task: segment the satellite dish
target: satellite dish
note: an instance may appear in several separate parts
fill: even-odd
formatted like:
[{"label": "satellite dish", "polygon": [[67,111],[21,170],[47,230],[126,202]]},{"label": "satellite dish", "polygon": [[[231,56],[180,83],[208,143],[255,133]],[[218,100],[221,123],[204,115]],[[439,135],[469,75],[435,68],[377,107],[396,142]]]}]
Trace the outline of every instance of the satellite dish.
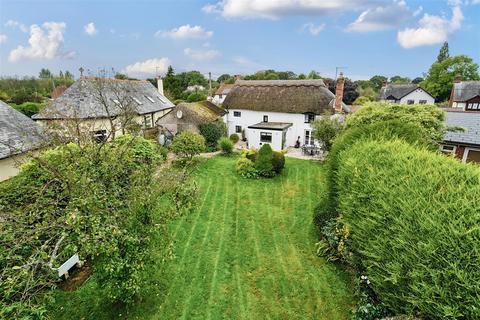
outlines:
[{"label": "satellite dish", "polygon": [[176,114],[177,118],[180,119],[182,118],[183,114],[184,113],[180,110],[178,110]]}]

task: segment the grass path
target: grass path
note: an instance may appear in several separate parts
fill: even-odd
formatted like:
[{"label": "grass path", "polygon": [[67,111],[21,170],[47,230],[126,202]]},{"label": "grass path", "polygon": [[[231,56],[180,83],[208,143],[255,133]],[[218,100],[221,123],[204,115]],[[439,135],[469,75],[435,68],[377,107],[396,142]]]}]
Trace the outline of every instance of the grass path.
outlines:
[{"label": "grass path", "polygon": [[164,299],[154,314],[149,315],[151,319],[346,319],[352,299],[347,276],[337,268],[314,254],[315,237],[312,230],[311,219],[312,210],[323,191],[323,178],[322,169],[318,163],[287,158],[287,167],[282,176],[267,180],[247,180],[237,177],[233,171],[235,159],[216,156],[204,163],[197,174],[202,202],[197,212],[172,224],[171,229],[175,236],[176,259],[171,262],[167,276],[170,280]]},{"label": "grass path", "polygon": [[162,256],[154,257],[159,263],[148,271],[150,293],[126,310],[106,304],[96,291],[100,285],[94,276],[77,292],[57,291],[56,300],[50,311],[52,319],[203,319],[209,320],[226,319],[248,320],[253,319],[347,319],[353,300],[349,278],[342,270],[315,255],[316,236],[312,224],[312,211],[324,191],[324,181],[323,168],[317,162],[288,158],[284,172],[273,179],[248,180],[238,177],[234,171],[235,159],[219,156],[208,159],[201,165],[196,176],[200,193],[196,211],[170,224],[170,232],[174,240],[175,259],[165,263],[160,261]]}]

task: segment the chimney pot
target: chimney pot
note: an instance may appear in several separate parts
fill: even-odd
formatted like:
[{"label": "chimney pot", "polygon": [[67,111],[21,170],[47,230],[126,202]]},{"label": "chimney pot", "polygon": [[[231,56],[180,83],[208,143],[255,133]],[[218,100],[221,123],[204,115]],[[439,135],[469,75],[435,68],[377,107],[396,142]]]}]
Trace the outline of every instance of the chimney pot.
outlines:
[{"label": "chimney pot", "polygon": [[342,109],[344,86],[345,79],[342,72],[340,72],[336,85],[335,104],[335,112],[340,114],[343,110]]}]

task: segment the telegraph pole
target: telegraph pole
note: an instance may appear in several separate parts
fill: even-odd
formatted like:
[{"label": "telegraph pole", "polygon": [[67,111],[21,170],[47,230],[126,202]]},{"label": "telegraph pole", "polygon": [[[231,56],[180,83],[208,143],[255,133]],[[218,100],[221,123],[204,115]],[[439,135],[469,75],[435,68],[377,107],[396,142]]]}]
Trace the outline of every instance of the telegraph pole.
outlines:
[{"label": "telegraph pole", "polygon": [[336,69],[335,76],[335,81],[337,80],[338,74],[338,73],[340,70],[348,68],[347,66],[339,66],[334,69]]},{"label": "telegraph pole", "polygon": [[211,76],[211,72],[207,73],[209,74],[209,96],[212,97],[212,85]]}]

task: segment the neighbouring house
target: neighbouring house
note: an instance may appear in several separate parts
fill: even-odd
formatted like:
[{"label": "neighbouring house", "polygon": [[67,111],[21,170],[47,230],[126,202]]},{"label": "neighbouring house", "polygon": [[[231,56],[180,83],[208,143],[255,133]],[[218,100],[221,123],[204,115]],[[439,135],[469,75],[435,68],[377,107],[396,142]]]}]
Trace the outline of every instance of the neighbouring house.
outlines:
[{"label": "neighbouring house", "polygon": [[458,158],[464,162],[471,162],[480,163],[480,109],[479,112],[464,111],[460,109],[455,109],[451,108],[446,110],[446,126],[451,127],[458,127],[463,128],[464,131],[447,132],[444,137],[442,144],[440,146],[440,150],[444,153],[453,154]]},{"label": "neighbouring house", "polygon": [[63,85],[62,85],[54,88],[51,93],[51,97],[52,99],[56,99],[62,95],[67,89],[67,86]]},{"label": "neighbouring house", "polygon": [[435,99],[432,95],[422,88],[415,84],[386,84],[381,88],[380,93],[379,100],[381,101],[400,104],[434,104]]},{"label": "neighbouring house", "polygon": [[200,101],[202,102],[187,103],[185,102],[181,103],[174,107],[172,111],[158,119],[157,124],[161,133],[167,138],[171,137],[186,130],[190,130],[199,133],[199,125],[221,120],[226,113],[226,111],[209,101]]},{"label": "neighbouring house", "polygon": [[342,102],[343,94],[344,79],[341,75],[337,83],[336,96],[329,90],[322,80],[237,80],[222,105],[228,112],[226,121],[229,134],[236,133],[246,139],[249,147],[259,148],[266,143],[270,144],[274,151],[297,145],[313,145],[317,143],[314,139],[311,123],[318,117],[326,112],[336,113],[349,112],[348,107]]},{"label": "neighbouring house", "polygon": [[26,152],[40,148],[45,141],[41,127],[34,121],[2,101],[0,101],[0,181],[5,180],[17,174],[19,170],[18,166],[22,161]]},{"label": "neighbouring house", "polygon": [[138,80],[122,80],[107,78],[83,77],[68,88],[64,93],[54,100],[44,109],[39,113],[33,116],[33,119],[45,125],[59,127],[65,131],[72,130],[72,128],[83,133],[91,134],[97,141],[104,141],[110,138],[124,133],[129,130],[140,129],[144,131],[155,128],[157,120],[169,112],[175,105],[163,95],[163,82],[158,78],[158,88],[154,87],[150,82]]},{"label": "neighbouring house", "polygon": [[222,82],[216,92],[212,99],[212,102],[216,104],[223,104],[224,101],[228,94],[231,90],[233,88],[234,84],[226,84]]},{"label": "neighbouring house", "polygon": [[480,111],[480,81],[462,81],[457,77],[453,86],[452,89],[449,101],[449,107],[466,111]]}]

